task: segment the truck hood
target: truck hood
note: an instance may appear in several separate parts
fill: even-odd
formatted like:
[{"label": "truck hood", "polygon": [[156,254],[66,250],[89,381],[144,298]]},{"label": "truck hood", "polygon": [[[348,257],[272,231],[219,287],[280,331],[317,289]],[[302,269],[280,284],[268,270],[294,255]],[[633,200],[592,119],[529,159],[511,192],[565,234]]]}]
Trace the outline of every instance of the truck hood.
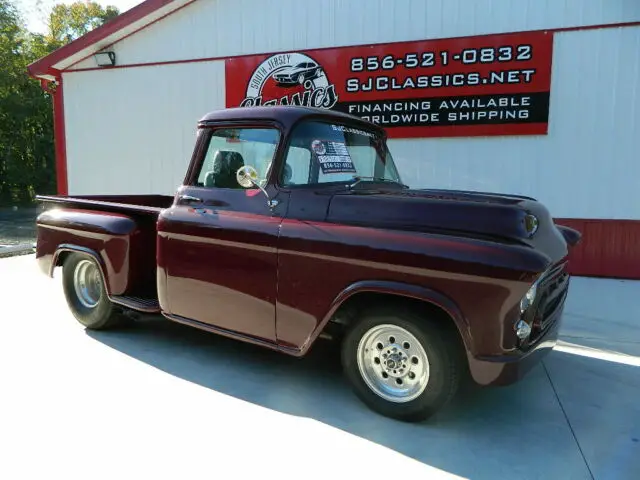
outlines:
[{"label": "truck hood", "polygon": [[567,254],[567,245],[561,232],[557,229],[549,212],[545,206],[530,197],[492,193],[451,190],[363,190],[334,194],[328,210],[327,221],[379,228],[383,228],[472,237],[494,241],[525,244],[534,247],[541,247],[550,258],[559,259]]}]

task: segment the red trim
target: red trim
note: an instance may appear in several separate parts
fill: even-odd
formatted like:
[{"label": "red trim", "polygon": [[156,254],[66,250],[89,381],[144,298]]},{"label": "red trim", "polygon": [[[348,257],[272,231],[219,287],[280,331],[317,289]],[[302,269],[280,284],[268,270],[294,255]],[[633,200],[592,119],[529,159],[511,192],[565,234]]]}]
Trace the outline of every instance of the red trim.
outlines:
[{"label": "red trim", "polygon": [[640,236],[640,220],[575,219],[555,219],[555,223],[573,228],[581,232],[582,236],[581,242],[571,251],[569,261],[569,270],[572,275],[617,278],[640,280],[640,248],[637,240]]},{"label": "red trim", "polygon": [[568,27],[562,27],[554,29],[550,29],[550,31],[557,32],[582,31],[580,30],[591,30],[609,28],[622,28],[627,27],[640,26],[640,21],[633,21],[631,22],[624,22],[608,24],[601,24],[580,26]]},{"label": "red trim", "polygon": [[[111,67],[93,67],[70,70],[69,69],[81,61],[89,57],[90,55],[66,68],[65,71],[82,72],[82,71],[103,70],[107,68],[117,69],[158,66],[226,60],[231,58],[238,59],[259,55],[268,55],[287,52],[291,50],[282,50],[278,51],[262,52],[233,56],[223,56],[189,59],[139,63],[124,65],[118,65]],[[640,21],[619,23],[557,28],[506,32],[501,32],[496,34],[503,35],[507,35],[519,33],[540,32],[563,32],[627,27],[640,26]],[[331,47],[303,49],[308,52],[320,50],[339,50],[348,48],[359,47],[374,47],[382,45],[392,45],[408,42],[405,41],[390,42],[374,43],[358,45],[348,45]],[[463,38],[481,37],[486,35],[470,35],[444,38],[438,38],[438,40],[453,40]],[[128,35],[110,45],[114,45],[128,37]],[[196,0],[192,0],[188,5]]]},{"label": "red trim", "polygon": [[139,20],[143,19],[157,10],[171,3],[176,0],[146,0],[103,25],[91,31],[70,43],[65,45],[46,56],[29,65],[27,68],[31,76],[35,76],[47,74],[51,74],[51,68],[59,62],[97,43],[111,35]]},{"label": "red trim", "polygon": [[57,78],[58,85],[53,92],[53,111],[56,166],[56,171],[57,191],[59,195],[68,195],[68,189],[67,163],[66,152],[66,138],[64,114],[64,101],[62,75]]}]

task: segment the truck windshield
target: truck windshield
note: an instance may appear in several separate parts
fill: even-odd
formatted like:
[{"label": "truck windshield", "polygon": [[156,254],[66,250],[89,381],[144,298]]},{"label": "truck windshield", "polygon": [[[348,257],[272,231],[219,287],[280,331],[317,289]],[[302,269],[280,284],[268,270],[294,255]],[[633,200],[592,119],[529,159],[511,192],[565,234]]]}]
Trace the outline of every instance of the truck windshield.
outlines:
[{"label": "truck windshield", "polygon": [[285,157],[285,165],[280,181],[285,186],[320,184],[351,184],[370,181],[383,182],[402,183],[392,157],[383,138],[374,131],[321,121],[306,121],[299,124],[292,132],[290,144]]}]

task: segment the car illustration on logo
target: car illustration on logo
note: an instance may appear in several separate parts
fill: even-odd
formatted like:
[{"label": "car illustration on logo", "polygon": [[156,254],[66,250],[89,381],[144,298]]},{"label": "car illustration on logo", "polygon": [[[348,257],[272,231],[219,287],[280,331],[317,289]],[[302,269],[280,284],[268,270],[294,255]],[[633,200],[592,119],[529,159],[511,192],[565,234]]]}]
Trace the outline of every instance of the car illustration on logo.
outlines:
[{"label": "car illustration on logo", "polygon": [[273,77],[280,86],[291,86],[302,85],[305,81],[319,78],[324,73],[321,66],[314,62],[301,62],[293,66],[285,67],[276,71],[273,75]]},{"label": "car illustration on logo", "polygon": [[338,103],[338,97],[335,86],[328,77],[327,72],[321,64],[306,54],[299,52],[288,52],[275,54],[263,59],[254,69],[246,85],[245,98],[240,102],[240,107],[283,105],[296,105],[327,109],[331,109]]}]

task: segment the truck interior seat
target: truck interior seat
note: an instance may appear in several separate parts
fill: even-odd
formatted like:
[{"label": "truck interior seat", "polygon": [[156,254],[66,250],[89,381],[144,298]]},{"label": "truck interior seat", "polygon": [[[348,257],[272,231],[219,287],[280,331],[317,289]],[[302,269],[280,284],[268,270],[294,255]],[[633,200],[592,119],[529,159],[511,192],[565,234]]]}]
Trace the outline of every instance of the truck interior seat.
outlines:
[{"label": "truck interior seat", "polygon": [[204,186],[210,188],[214,187],[221,188],[243,188],[237,183],[236,176],[236,171],[244,165],[244,160],[242,156],[239,152],[231,151],[217,151],[214,156],[212,171],[207,172],[205,177]]}]

